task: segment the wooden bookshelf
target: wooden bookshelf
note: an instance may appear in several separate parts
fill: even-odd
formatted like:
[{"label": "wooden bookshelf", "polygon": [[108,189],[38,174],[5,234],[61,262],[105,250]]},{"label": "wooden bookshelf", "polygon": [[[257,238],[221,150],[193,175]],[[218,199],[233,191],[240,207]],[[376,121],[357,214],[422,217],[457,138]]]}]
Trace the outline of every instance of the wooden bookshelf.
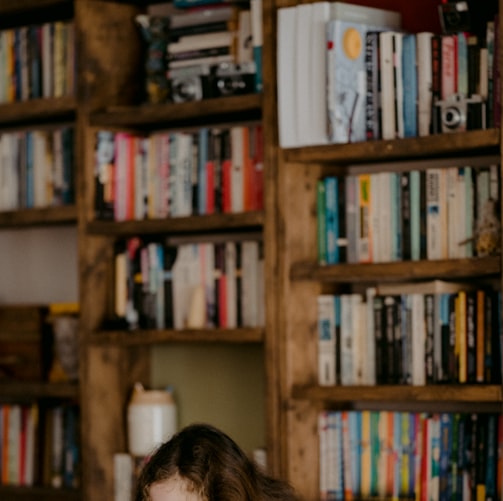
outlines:
[{"label": "wooden bookshelf", "polygon": [[148,330],[140,329],[132,331],[100,331],[96,333],[88,340],[92,345],[109,344],[124,346],[147,345],[173,343],[228,343],[232,344],[263,343],[265,334],[263,328],[241,328],[231,329],[214,328],[210,329],[193,329],[171,330]]},{"label": "wooden bookshelf", "polygon": [[52,207],[42,208],[24,209],[13,211],[0,212],[0,228],[6,229],[11,228],[24,228],[38,226],[48,226],[61,225],[76,224],[77,220],[77,208],[74,204],[69,206]]},{"label": "wooden bookshelf", "polygon": [[489,154],[498,152],[500,143],[500,129],[489,129],[487,130],[475,130],[446,134],[440,134],[423,137],[408,138],[397,140],[378,140],[359,143],[337,144],[285,149],[283,153],[286,161],[291,162],[330,164],[331,163],[364,162],[382,162],[390,160],[422,159],[443,157],[457,155]]},{"label": "wooden bookshelf", "polygon": [[313,280],[321,282],[344,283],[353,283],[378,281],[385,282],[413,281],[444,278],[449,279],[472,279],[480,277],[498,275],[501,270],[501,259],[499,255],[483,258],[468,258],[462,259],[407,261],[384,263],[368,263],[350,264],[346,263],[334,265],[320,265],[314,262],[299,262],[292,265],[290,276],[291,280]]},{"label": "wooden bookshelf", "polygon": [[73,0],[17,0],[16,2],[12,2],[9,0],[0,0],[0,15],[25,14],[29,14],[36,10],[57,8],[73,6]]},{"label": "wooden bookshelf", "polygon": [[77,102],[75,98],[70,96],[57,98],[35,99],[10,103],[0,103],[1,128],[4,128],[22,125],[26,127],[32,127],[36,125],[54,122],[70,121],[75,119],[77,107]]},{"label": "wooden bookshelf", "polygon": [[109,107],[102,111],[92,113],[90,121],[91,125],[103,127],[142,127],[146,128],[163,126],[176,127],[194,125],[194,119],[199,124],[216,122],[220,123],[242,121],[257,120],[261,118],[262,102],[262,94],[248,94],[181,103],[169,103],[153,105],[149,104],[138,106],[127,106]]},{"label": "wooden bookshelf", "polygon": [[29,400],[41,398],[74,399],[78,399],[79,393],[79,388],[77,383],[61,383],[39,382],[27,382],[5,381],[0,381],[0,396],[3,398]]},{"label": "wooden bookshelf", "polygon": [[96,220],[87,224],[87,233],[96,235],[129,236],[138,234],[185,233],[195,233],[237,230],[249,230],[260,229],[264,223],[264,213],[261,211],[255,211],[233,214],[216,214],[175,218],[156,219],[137,221],[139,220],[121,222],[103,221]]},{"label": "wooden bookshelf", "polygon": [[352,402],[357,401],[366,403],[375,402],[415,403],[424,402],[441,404],[445,402],[470,403],[484,404],[488,403],[500,406],[503,398],[501,385],[441,385],[419,386],[395,385],[383,385],[379,386],[341,386],[331,387],[309,386],[295,386],[292,391],[293,399],[305,399],[318,402]]},{"label": "wooden bookshelf", "polygon": [[52,501],[81,501],[83,498],[81,491],[74,489],[54,489],[50,487],[26,487],[0,486],[0,496],[3,501],[45,501],[50,499]]}]

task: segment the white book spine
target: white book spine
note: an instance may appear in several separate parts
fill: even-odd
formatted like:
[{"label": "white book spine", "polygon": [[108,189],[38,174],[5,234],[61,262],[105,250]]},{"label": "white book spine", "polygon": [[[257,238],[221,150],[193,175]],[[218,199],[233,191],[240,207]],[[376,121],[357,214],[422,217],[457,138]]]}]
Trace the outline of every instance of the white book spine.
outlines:
[{"label": "white book spine", "polygon": [[236,213],[242,212],[244,209],[244,166],[243,145],[244,139],[244,127],[231,127],[231,157],[232,161],[231,178],[231,212]]},{"label": "white book spine", "polygon": [[257,292],[259,287],[258,282],[259,244],[257,241],[242,241],[242,269],[243,273],[242,282],[242,306],[243,304],[242,314],[243,326],[252,327],[258,326],[258,310],[259,312],[258,302],[259,298]]},{"label": "white book spine", "polygon": [[228,241],[225,246],[225,266],[227,294],[226,298],[227,300],[227,328],[237,328],[237,300],[236,267],[236,242]]},{"label": "white book spine", "polygon": [[318,356],[318,381],[321,386],[328,386],[335,385],[336,381],[336,363],[335,359],[336,355],[335,330],[335,299],[333,295],[326,295],[317,296]]},{"label": "white book spine", "polygon": [[354,352],[353,347],[354,343],[353,328],[353,315],[351,295],[347,294],[343,294],[341,297],[341,377],[341,384],[346,386],[354,384]]},{"label": "white book spine", "polygon": [[426,216],[427,248],[427,255],[428,259],[442,259],[442,236],[445,231],[445,227],[442,227],[441,220],[441,180],[441,170],[437,168],[431,168],[426,171],[426,206],[427,212]]},{"label": "white book spine", "polygon": [[278,106],[278,118],[279,140],[280,146],[284,148],[297,146],[297,136],[295,107],[296,85],[296,58],[295,47],[296,43],[295,35],[296,15],[297,11],[296,7],[286,7],[278,9],[277,20],[277,84]]},{"label": "white book spine", "polygon": [[394,73],[393,58],[393,40],[394,32],[381,32],[379,36],[380,50],[379,54],[380,58],[381,84],[382,134],[382,139],[395,139],[396,121],[395,89],[393,71]]},{"label": "white book spine", "polygon": [[297,145],[300,146],[312,144],[311,138],[312,112],[310,97],[314,91],[311,86],[312,76],[310,70],[311,66],[311,62],[314,56],[313,51],[311,34],[313,27],[313,11],[312,4],[301,4],[296,6],[295,45],[296,62],[295,71],[295,107],[297,134]]},{"label": "white book spine", "polygon": [[460,226],[457,221],[458,217],[458,207],[457,203],[458,167],[448,167],[446,177],[447,187],[447,210],[448,224],[447,228],[448,236],[448,258],[458,258],[459,242],[460,241],[459,234]]},{"label": "white book spine", "polygon": [[418,88],[418,130],[419,136],[426,136],[430,134],[431,113],[432,105],[432,62],[431,41],[433,34],[428,32],[421,32],[416,35],[417,47],[417,60],[418,64],[417,68]]}]

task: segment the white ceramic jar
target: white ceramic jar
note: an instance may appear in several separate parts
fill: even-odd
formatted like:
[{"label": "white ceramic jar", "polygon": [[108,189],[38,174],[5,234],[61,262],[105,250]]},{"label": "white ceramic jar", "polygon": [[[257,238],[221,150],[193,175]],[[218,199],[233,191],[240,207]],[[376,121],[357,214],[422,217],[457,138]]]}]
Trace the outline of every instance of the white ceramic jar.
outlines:
[{"label": "white ceramic jar", "polygon": [[128,423],[128,442],[129,452],[135,456],[148,456],[161,444],[170,439],[177,429],[177,411],[173,393],[170,389],[164,390],[146,390],[141,383],[135,383],[128,407],[127,417]]}]

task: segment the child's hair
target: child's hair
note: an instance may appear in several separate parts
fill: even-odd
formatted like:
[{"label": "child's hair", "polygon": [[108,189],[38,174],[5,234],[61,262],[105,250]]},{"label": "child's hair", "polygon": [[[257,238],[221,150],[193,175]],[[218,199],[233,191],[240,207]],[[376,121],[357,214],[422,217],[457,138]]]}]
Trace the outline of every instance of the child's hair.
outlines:
[{"label": "child's hair", "polygon": [[158,448],[142,469],[137,485],[135,501],[150,501],[150,488],[154,483],[180,478],[190,490],[197,493],[206,501],[270,501],[274,500],[291,501],[300,500],[288,484],[265,474],[246,455],[230,437],[221,431],[207,424],[193,424],[183,429]]}]

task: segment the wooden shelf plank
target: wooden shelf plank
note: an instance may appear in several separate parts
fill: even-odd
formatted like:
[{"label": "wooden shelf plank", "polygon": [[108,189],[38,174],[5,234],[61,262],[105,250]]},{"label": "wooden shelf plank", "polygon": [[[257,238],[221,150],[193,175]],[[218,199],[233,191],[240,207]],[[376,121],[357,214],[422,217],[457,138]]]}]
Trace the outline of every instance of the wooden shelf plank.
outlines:
[{"label": "wooden shelf plank", "polygon": [[222,230],[251,229],[262,227],[265,219],[263,211],[254,211],[234,214],[218,214],[173,218],[118,222],[110,221],[94,221],[87,224],[87,232],[90,234],[96,234],[118,236],[122,236],[142,234],[175,233],[186,233],[205,232]]},{"label": "wooden shelf plank", "polygon": [[42,398],[77,398],[79,393],[79,388],[77,383],[50,383],[48,382],[0,381],[0,397],[19,398],[25,399]]},{"label": "wooden shelf plank", "polygon": [[73,5],[73,0],[0,0],[0,15],[4,16],[7,15],[18,14],[26,12],[31,12],[35,10],[47,9],[51,9],[56,7],[60,8],[65,6],[69,6]]},{"label": "wooden shelf plank", "polygon": [[314,262],[299,262],[292,265],[289,277],[293,280],[309,280],[334,283],[366,283],[376,281],[406,281],[433,279],[447,277],[451,280],[493,275],[500,273],[501,267],[501,256],[492,256],[484,258],[468,258],[464,259],[408,261],[385,263],[368,263],[342,264],[326,266],[320,265]]},{"label": "wooden shelf plank", "polygon": [[202,120],[225,122],[228,116],[236,120],[247,120],[260,118],[260,112],[262,104],[262,94],[250,94],[241,96],[233,96],[174,104],[170,103],[153,105],[149,104],[134,106],[111,107],[102,112],[93,113],[90,118],[91,125],[105,127],[144,127],[164,125],[175,125],[197,119],[200,126]]},{"label": "wooden shelf plank", "polygon": [[52,501],[79,501],[83,498],[81,490],[71,489],[56,489],[49,487],[40,486],[28,487],[23,487],[0,485],[0,499],[3,501],[42,501],[50,499]]},{"label": "wooden shelf plank", "polygon": [[380,386],[337,386],[331,387],[309,386],[295,386],[292,392],[294,399],[307,399],[320,402],[329,401],[347,402],[352,401],[385,402],[441,402],[450,401],[455,402],[502,403],[502,385],[441,385],[419,386],[397,385],[384,385]]},{"label": "wooden shelf plank", "polygon": [[92,335],[89,341],[92,344],[110,344],[127,346],[160,344],[177,342],[190,343],[228,343],[232,344],[253,343],[263,343],[265,334],[263,328],[247,328],[225,329],[216,328],[212,329],[194,329],[172,330],[146,330],[124,331],[100,331]]},{"label": "wooden shelf plank", "polygon": [[73,224],[77,223],[77,209],[75,205],[42,208],[24,209],[13,211],[0,212],[0,228],[13,228],[39,226]]},{"label": "wooden shelf plank", "polygon": [[459,155],[466,154],[470,152],[479,154],[486,153],[497,153],[500,142],[500,129],[489,129],[462,132],[450,134],[440,134],[423,137],[419,137],[394,140],[367,141],[358,143],[311,146],[299,148],[285,149],[283,153],[286,161],[304,163],[339,163],[362,162],[382,162],[388,160],[422,158]]},{"label": "wooden shelf plank", "polygon": [[0,103],[0,127],[9,126],[17,124],[32,124],[41,122],[45,123],[49,121],[53,122],[73,119],[76,112],[76,98],[69,96],[58,98],[36,99],[11,103]]}]

